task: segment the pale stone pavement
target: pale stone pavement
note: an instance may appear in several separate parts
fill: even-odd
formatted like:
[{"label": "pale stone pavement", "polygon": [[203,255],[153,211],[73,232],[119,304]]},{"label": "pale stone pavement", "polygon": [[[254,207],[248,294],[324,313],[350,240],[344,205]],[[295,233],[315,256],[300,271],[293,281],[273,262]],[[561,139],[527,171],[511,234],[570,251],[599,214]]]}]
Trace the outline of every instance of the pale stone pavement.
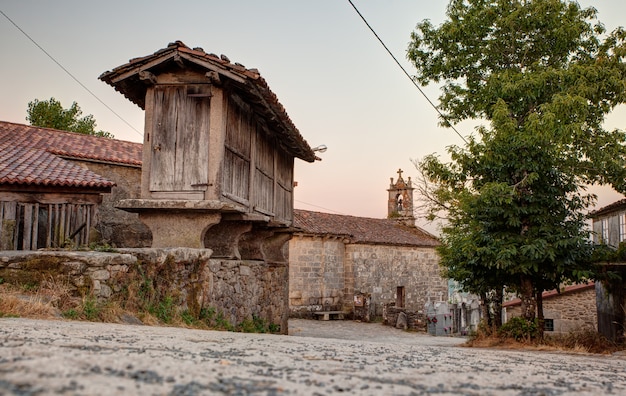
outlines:
[{"label": "pale stone pavement", "polygon": [[3,318],[0,322],[0,395],[317,395],[342,394],[371,395],[583,395],[626,394],[626,358],[619,356],[580,355],[560,353],[507,351],[461,347],[462,339],[409,333],[380,325],[343,321],[322,322],[298,320],[290,320],[290,336],[250,334],[130,325]]}]

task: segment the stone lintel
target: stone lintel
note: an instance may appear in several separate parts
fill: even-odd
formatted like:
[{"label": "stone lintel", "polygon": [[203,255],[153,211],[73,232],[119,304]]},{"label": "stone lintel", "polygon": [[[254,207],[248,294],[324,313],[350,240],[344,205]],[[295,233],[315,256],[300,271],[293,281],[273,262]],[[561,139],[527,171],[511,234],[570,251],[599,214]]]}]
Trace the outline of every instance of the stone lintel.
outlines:
[{"label": "stone lintel", "polygon": [[124,199],[117,203],[116,208],[131,212],[139,213],[149,211],[149,212],[157,210],[162,211],[174,211],[178,212],[193,211],[224,212],[244,213],[246,210],[243,206],[228,202],[217,200],[190,200],[146,199]]}]

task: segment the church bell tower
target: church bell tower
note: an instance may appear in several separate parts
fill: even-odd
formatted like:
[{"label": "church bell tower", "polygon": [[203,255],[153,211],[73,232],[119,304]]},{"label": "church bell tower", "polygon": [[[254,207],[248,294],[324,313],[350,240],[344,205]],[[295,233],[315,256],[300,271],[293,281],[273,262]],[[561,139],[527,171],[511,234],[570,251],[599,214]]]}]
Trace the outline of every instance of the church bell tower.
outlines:
[{"label": "church bell tower", "polygon": [[413,212],[413,190],[411,178],[409,176],[407,181],[405,182],[402,176],[403,171],[400,169],[397,171],[398,175],[398,180],[394,183],[393,177],[391,178],[390,187],[387,191],[389,192],[388,207],[388,218],[396,219],[408,225],[413,226],[415,225],[415,218]]}]

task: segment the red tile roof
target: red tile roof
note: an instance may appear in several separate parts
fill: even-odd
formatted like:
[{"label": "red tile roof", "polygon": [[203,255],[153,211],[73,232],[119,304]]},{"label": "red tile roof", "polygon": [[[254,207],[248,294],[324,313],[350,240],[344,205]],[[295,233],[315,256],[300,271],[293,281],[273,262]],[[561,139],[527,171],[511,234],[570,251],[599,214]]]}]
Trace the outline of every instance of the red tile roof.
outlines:
[{"label": "red tile roof", "polygon": [[176,41],[150,55],[132,59],[127,63],[101,74],[100,79],[113,87],[119,92],[141,108],[145,109],[145,99],[148,85],[142,79],[146,72],[153,72],[157,74],[169,68],[179,69],[180,64],[192,65],[220,77],[220,81],[230,80],[257,110],[261,114],[272,124],[279,137],[279,144],[294,156],[309,162],[314,162],[316,157],[312,149],[295,126],[284,108],[257,69],[249,69],[238,63],[233,63],[224,55],[218,56],[214,54],[205,52],[200,48],[190,48],[180,41]]},{"label": "red tile roof", "polygon": [[97,137],[75,133],[6,122],[0,122],[0,184],[79,187],[98,188],[111,188],[115,183],[64,158],[113,163],[134,166],[141,166],[142,144]]},{"label": "red tile roof", "polygon": [[136,166],[140,167],[142,160],[142,144],[113,139],[109,139],[77,133],[6,122],[0,122],[0,142],[8,142],[16,146],[43,149],[50,153],[65,157],[78,159],[99,161]]},{"label": "red tile roof", "polygon": [[294,214],[294,227],[299,228],[304,234],[321,235],[344,236],[350,238],[352,243],[371,244],[382,244],[406,246],[424,246],[433,247],[439,245],[437,238],[418,227],[412,227],[404,225],[393,219],[379,219],[315,212],[295,209]]},{"label": "red tile roof", "polygon": [[619,200],[603,207],[593,211],[590,213],[590,217],[594,218],[614,212],[626,208],[626,198]]},{"label": "red tile roof", "polygon": [[[556,290],[544,291],[542,294],[543,300],[553,298],[557,296],[572,293],[589,289],[595,288],[595,282],[589,282],[587,283],[579,284],[567,286],[562,290]],[[503,303],[503,307],[510,307],[514,306],[521,305],[521,300],[518,298]]]}]

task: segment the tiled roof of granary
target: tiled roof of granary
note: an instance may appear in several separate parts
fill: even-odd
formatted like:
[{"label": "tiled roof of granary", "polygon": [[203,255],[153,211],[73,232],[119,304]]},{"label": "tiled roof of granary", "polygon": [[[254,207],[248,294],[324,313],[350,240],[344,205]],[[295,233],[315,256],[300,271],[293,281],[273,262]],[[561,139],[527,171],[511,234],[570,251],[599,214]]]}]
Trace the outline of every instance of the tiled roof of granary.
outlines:
[{"label": "tiled roof of granary", "polygon": [[404,225],[393,219],[378,219],[300,210],[296,209],[294,213],[294,227],[298,228],[304,234],[331,236],[348,237],[352,243],[373,244],[383,244],[405,246],[425,246],[432,247],[440,245],[436,237],[418,227],[412,227]]},{"label": "tiled roof of granary", "polygon": [[96,137],[82,134],[6,122],[0,122],[0,184],[108,188],[115,185],[115,183],[64,158],[120,164],[130,166],[141,166],[142,144]]},{"label": "tiled roof of granary", "polygon": [[247,100],[258,113],[264,115],[265,119],[279,135],[279,143],[296,157],[309,162],[314,162],[316,158],[315,153],[293,123],[286,111],[257,69],[253,68],[249,69],[239,63],[232,63],[227,56],[207,53],[200,47],[189,48],[182,41],[176,41],[168,44],[168,46],[149,55],[132,59],[127,63],[101,74],[100,79],[113,87],[132,102],[145,110],[147,86],[145,78],[147,72],[153,72],[157,74],[171,68],[178,69],[182,66],[200,69],[217,77],[218,84],[225,80],[229,80]]}]

